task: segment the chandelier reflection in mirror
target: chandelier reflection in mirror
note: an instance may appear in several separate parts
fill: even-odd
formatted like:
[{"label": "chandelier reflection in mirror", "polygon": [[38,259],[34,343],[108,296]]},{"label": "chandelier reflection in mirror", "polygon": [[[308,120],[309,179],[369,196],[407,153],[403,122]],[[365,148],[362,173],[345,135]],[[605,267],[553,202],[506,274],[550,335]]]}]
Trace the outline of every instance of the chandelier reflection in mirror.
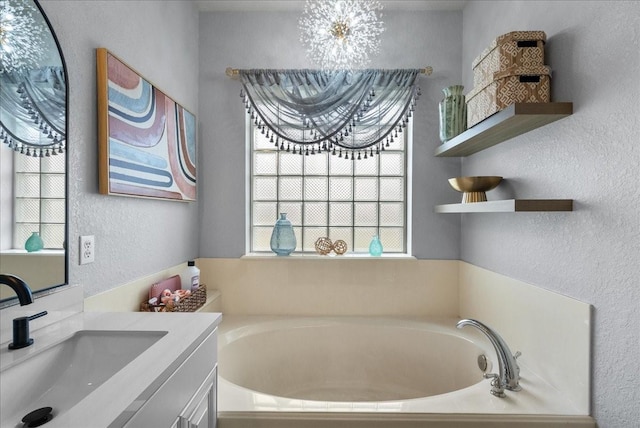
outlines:
[{"label": "chandelier reflection in mirror", "polygon": [[378,1],[370,0],[307,0],[303,14],[299,21],[299,28],[301,32],[301,41],[306,48],[309,58],[324,69],[337,69],[362,68],[370,62],[370,56],[378,53],[380,41],[379,37],[384,30],[384,25],[380,19],[382,6]]},{"label": "chandelier reflection in mirror", "polygon": [[0,140],[11,149],[28,156],[41,157],[63,153],[65,145],[66,101],[66,76],[59,59],[51,58],[48,53],[56,44],[34,0],[0,0]]},{"label": "chandelier reflection in mirror", "polygon": [[0,73],[8,73],[16,71],[23,71],[37,68],[41,59],[45,53],[45,42],[43,36],[45,29],[43,23],[36,21],[35,16],[38,12],[34,3],[21,0],[0,0]]}]

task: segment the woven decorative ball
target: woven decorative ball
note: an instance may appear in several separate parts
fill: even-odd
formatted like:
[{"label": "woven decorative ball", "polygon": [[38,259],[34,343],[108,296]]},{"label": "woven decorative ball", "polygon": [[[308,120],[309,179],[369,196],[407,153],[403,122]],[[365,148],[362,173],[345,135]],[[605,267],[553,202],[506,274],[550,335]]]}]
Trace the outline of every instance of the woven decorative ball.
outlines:
[{"label": "woven decorative ball", "polygon": [[315,244],[315,248],[318,253],[322,255],[327,255],[332,250],[333,246],[332,242],[329,238],[325,237],[321,237],[316,240]]},{"label": "woven decorative ball", "polygon": [[334,250],[336,254],[340,255],[344,254],[347,250],[348,249],[347,244],[344,240],[336,240],[333,244],[333,250]]}]

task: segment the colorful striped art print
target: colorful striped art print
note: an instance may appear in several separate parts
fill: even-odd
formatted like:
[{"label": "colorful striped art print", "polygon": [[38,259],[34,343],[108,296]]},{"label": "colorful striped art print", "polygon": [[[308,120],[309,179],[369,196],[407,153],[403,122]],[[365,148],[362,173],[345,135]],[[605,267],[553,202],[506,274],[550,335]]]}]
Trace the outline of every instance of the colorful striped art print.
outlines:
[{"label": "colorful striped art print", "polygon": [[196,117],[173,100],[104,48],[98,48],[97,53],[97,66],[99,133],[99,190],[103,194],[144,197],[188,201],[196,200]]}]

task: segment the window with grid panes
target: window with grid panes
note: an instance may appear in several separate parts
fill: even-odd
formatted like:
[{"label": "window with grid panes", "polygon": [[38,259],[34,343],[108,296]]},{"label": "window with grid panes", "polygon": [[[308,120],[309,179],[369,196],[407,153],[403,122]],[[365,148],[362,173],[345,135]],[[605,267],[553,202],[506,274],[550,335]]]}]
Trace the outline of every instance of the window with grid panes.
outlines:
[{"label": "window with grid panes", "polygon": [[14,248],[24,248],[24,243],[33,232],[38,232],[42,238],[46,249],[63,249],[65,237],[65,154],[60,154],[39,158],[16,153],[14,157],[14,225],[13,244]]},{"label": "window with grid panes", "polygon": [[323,151],[315,154],[302,155],[280,150],[263,135],[252,122],[248,121],[251,152],[251,184],[249,253],[271,252],[270,239],[273,227],[280,213],[286,213],[294,228],[297,241],[296,253],[315,253],[315,242],[320,237],[328,237],[333,241],[340,239],[348,244],[348,253],[368,253],[370,241],[374,235],[379,235],[384,248],[384,253],[407,253],[407,171],[410,123],[387,148],[378,155],[349,159]]}]

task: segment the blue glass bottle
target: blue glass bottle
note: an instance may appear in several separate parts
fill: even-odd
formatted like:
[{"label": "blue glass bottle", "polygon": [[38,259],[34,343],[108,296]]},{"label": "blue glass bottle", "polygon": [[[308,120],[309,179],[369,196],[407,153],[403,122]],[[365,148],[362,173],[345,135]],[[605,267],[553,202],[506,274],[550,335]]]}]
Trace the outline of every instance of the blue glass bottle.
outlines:
[{"label": "blue glass bottle", "polygon": [[271,249],[279,256],[287,256],[296,249],[296,239],[291,222],[286,217],[286,213],[280,213],[280,217],[277,221],[272,232],[270,243]]},{"label": "blue glass bottle", "polygon": [[369,252],[371,256],[378,256],[382,255],[383,249],[383,247],[378,235],[374,235],[372,239],[369,246]]}]

